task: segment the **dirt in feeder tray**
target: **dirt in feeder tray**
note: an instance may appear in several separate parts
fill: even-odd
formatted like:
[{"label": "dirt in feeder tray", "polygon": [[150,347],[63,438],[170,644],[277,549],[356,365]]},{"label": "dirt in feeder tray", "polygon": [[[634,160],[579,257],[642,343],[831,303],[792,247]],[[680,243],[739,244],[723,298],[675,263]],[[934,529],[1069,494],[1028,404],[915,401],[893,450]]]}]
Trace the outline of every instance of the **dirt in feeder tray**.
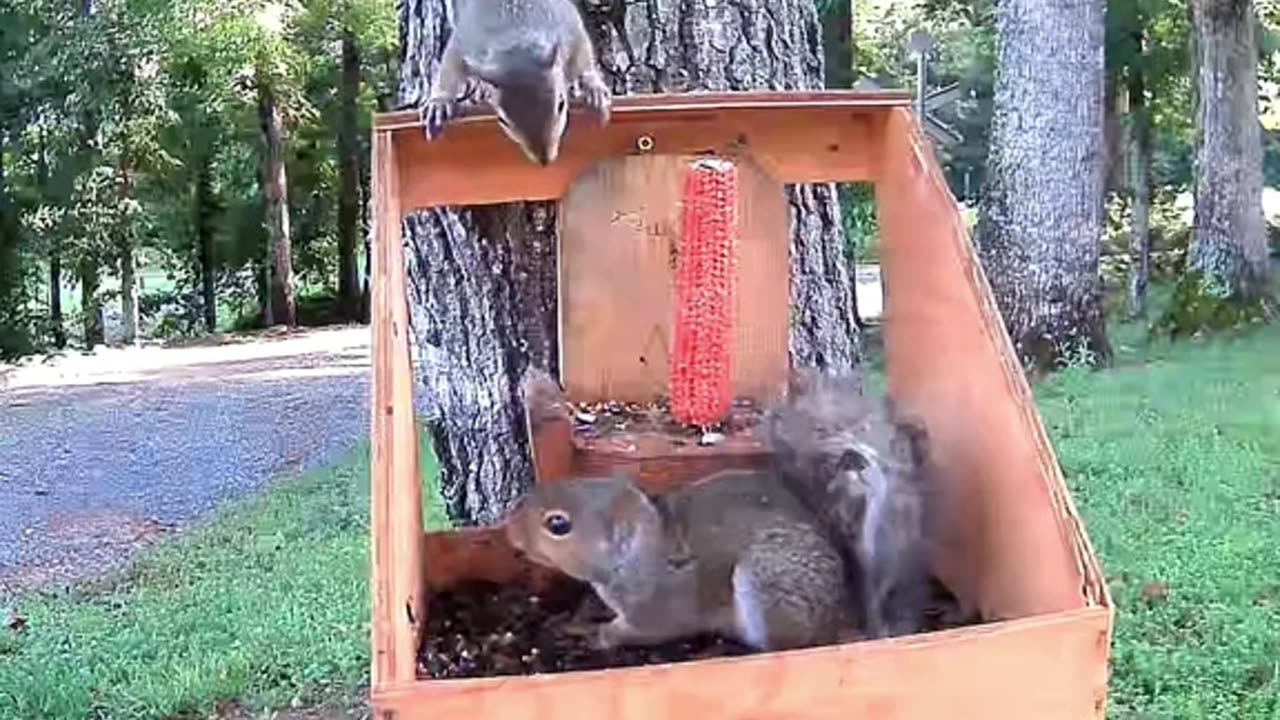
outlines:
[{"label": "dirt in feeder tray", "polygon": [[486,677],[622,667],[745,654],[751,648],[716,635],[701,636],[649,647],[625,647],[602,651],[590,647],[586,638],[570,629],[583,618],[574,618],[585,601],[598,605],[603,615],[593,614],[585,618],[593,621],[608,619],[609,611],[595,599],[588,585],[564,579],[547,591],[536,594],[522,588],[474,580],[433,596],[429,604],[427,638],[419,655],[419,676],[434,679]]},{"label": "dirt in feeder tray", "polygon": [[647,404],[612,401],[607,402],[570,404],[576,435],[591,439],[603,439],[625,433],[636,434],[659,434],[671,437],[676,442],[685,441],[695,444],[709,435],[732,436],[749,432],[761,422],[764,412],[752,400],[745,398],[735,400],[726,418],[715,426],[705,428],[680,423],[672,417],[668,398],[662,398]]}]

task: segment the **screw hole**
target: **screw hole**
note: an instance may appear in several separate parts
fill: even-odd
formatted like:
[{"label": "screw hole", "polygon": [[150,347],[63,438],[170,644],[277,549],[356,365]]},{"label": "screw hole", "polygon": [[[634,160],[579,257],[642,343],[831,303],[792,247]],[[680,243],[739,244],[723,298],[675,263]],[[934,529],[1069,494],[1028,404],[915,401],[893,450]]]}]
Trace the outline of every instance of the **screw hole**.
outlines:
[{"label": "screw hole", "polygon": [[654,141],[652,137],[648,135],[643,135],[636,139],[636,146],[639,151],[647,153],[653,150],[654,146]]}]

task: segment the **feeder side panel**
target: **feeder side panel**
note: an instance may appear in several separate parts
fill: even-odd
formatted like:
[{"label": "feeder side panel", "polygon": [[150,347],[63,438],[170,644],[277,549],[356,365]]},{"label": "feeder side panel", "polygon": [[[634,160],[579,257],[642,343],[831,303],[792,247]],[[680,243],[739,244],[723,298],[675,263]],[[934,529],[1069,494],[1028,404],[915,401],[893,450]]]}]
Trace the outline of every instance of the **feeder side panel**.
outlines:
[{"label": "feeder side panel", "polygon": [[876,188],[882,231],[882,271],[886,279],[885,320],[890,390],[902,406],[924,418],[935,459],[942,472],[939,535],[939,573],[968,603],[975,603],[989,619],[1019,617],[1084,607],[1088,582],[1062,481],[1035,408],[954,201],[938,173],[932,151],[921,138],[911,113],[894,109],[884,146],[885,181]]},{"label": "feeder side panel", "polygon": [[400,170],[390,132],[375,132],[373,139],[373,194],[375,205],[375,229],[371,292],[372,354],[371,482],[372,678],[374,686],[411,680],[415,676],[417,647],[425,621],[425,599],[423,583],[422,506],[417,431],[413,405],[406,282],[401,239],[402,218],[399,193]]}]

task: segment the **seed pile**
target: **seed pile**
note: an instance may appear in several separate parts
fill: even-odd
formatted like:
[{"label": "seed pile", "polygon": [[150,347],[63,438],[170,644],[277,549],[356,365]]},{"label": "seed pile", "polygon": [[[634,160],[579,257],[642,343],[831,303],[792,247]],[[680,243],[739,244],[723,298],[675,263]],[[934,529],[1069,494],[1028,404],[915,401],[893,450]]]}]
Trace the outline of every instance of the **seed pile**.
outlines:
[{"label": "seed pile", "polygon": [[[506,587],[483,581],[466,582],[453,590],[435,595],[429,604],[427,639],[419,653],[418,676],[433,679],[487,677],[623,667],[745,654],[751,649],[713,634],[645,648],[632,647],[598,650],[590,647],[586,638],[572,628],[586,621],[608,620],[609,614],[586,585],[567,580],[538,595],[514,586]],[[600,607],[598,612],[582,613],[583,602]]]},{"label": "seed pile", "polygon": [[[589,646],[587,638],[573,629],[586,623],[609,620],[610,614],[585,584],[565,579],[538,595],[516,586],[503,586],[483,581],[468,582],[434,596],[429,605],[427,639],[419,654],[418,675],[430,679],[468,678],[517,675],[636,666],[750,654],[751,648],[720,636],[706,635],[649,647],[626,647],[600,651]],[[932,631],[976,623],[976,619],[958,617],[955,600],[940,583],[933,583],[933,597],[926,615],[926,630]]]},{"label": "seed pile", "polygon": [[625,433],[666,435],[676,444],[705,442],[708,436],[732,436],[749,432],[761,423],[764,412],[749,399],[741,398],[735,400],[727,416],[714,426],[703,428],[678,422],[672,415],[669,398],[661,398],[651,403],[626,403],[617,401],[569,404],[576,434],[583,439],[603,439]]}]

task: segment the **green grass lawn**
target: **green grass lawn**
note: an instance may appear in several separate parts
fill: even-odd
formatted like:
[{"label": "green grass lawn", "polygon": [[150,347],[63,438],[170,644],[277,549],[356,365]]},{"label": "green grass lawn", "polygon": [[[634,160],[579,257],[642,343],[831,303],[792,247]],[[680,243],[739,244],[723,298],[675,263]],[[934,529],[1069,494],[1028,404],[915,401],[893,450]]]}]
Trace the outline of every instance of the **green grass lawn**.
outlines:
[{"label": "green grass lawn", "polygon": [[[1044,416],[1111,583],[1118,608],[1110,716],[1117,718],[1280,719],[1280,355],[1280,327],[1233,339],[1144,348],[1133,327],[1116,327],[1117,367],[1098,373],[1072,369],[1053,377],[1036,389]],[[249,710],[359,697],[368,668],[368,452],[336,468],[304,476],[146,554],[122,579],[69,595],[28,597],[18,605],[28,629],[18,634],[0,628],[0,717],[45,718],[203,717],[223,701],[237,699]],[[440,523],[439,506],[430,505],[429,516]]]}]

